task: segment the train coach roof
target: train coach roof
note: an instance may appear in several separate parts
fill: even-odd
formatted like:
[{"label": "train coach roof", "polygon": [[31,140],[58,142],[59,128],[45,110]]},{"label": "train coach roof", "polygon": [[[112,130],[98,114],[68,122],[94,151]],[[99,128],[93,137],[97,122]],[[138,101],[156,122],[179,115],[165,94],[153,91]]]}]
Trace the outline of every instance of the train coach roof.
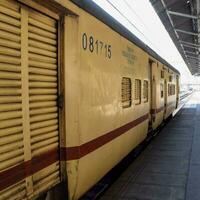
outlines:
[{"label": "train coach roof", "polygon": [[153,50],[143,42],[139,39],[132,33],[120,23],[107,13],[101,8],[91,0],[70,0],[78,6],[97,18],[98,19],[110,27],[121,35],[129,40],[134,43],[145,51],[149,53],[150,55],[164,64],[177,73],[180,74],[178,70],[176,69],[165,60],[162,58]]}]

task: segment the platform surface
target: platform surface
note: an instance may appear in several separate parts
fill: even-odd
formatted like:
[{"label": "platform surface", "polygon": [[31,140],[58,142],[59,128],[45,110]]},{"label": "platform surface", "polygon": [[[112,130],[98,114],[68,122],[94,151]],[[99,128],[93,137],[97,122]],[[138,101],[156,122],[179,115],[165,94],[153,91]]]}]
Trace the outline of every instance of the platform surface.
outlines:
[{"label": "platform surface", "polygon": [[105,193],[100,200],[200,200],[200,93],[194,93],[193,95],[187,103],[181,110],[162,130],[139,156]]}]

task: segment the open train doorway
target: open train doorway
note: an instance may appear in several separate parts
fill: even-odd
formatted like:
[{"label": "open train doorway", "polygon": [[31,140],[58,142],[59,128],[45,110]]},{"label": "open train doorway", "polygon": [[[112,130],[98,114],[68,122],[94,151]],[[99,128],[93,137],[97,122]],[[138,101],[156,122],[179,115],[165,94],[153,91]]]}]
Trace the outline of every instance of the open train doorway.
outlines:
[{"label": "open train doorway", "polygon": [[150,86],[150,96],[149,94],[150,98],[149,107],[150,111],[149,114],[150,112],[149,125],[149,129],[152,129],[153,127],[153,123],[155,119],[155,115],[154,117],[155,113],[154,112],[155,108],[154,110],[155,104],[155,98],[153,98],[154,96],[155,89],[154,91],[155,84],[155,80],[153,74],[153,67],[155,63],[153,60],[149,59],[148,78],[149,76]]},{"label": "open train doorway", "polygon": [[167,111],[167,102],[168,92],[168,88],[167,81],[165,78],[164,83],[164,119]]}]

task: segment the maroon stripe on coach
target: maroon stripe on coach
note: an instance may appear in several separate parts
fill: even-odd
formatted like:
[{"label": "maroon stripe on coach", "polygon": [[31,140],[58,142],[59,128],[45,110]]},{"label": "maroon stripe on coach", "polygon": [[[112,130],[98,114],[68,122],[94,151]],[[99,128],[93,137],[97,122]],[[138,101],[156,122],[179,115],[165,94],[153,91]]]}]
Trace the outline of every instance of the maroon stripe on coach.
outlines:
[{"label": "maroon stripe on coach", "polygon": [[93,140],[83,144],[79,146],[71,147],[62,147],[61,150],[61,160],[74,160],[79,159],[84,156],[94,151],[104,145],[108,143],[121,135],[125,133],[129,130],[143,122],[148,119],[148,114],[146,114],[141,117],[123,126],[109,132]]},{"label": "maroon stripe on coach", "polygon": [[37,172],[54,163],[59,160],[59,153],[58,148],[57,148],[50,151],[33,158],[31,160],[27,161],[24,162],[7,170],[0,172],[0,191],[12,185],[13,185],[29,176],[30,176]]}]

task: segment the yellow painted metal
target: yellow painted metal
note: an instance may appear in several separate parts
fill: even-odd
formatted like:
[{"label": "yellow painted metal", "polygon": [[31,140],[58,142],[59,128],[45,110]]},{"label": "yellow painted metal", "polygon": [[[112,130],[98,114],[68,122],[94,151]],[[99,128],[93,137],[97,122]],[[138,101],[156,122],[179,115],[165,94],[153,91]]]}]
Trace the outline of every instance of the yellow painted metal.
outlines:
[{"label": "yellow painted metal", "polygon": [[46,88],[35,88],[37,89],[33,88],[35,89],[30,89],[30,94],[32,95],[36,94],[34,95],[41,95],[39,94],[44,95],[50,95],[57,94],[57,88],[50,88],[52,89]]},{"label": "yellow painted metal", "polygon": [[[58,63],[57,46],[57,21],[42,14],[32,10],[29,13],[28,21],[29,43],[28,41],[29,59],[29,88],[30,108],[31,152],[33,157],[39,156],[41,154],[52,150],[58,147],[59,140],[58,133],[58,116],[57,97],[58,93],[57,84],[58,79],[57,76]],[[55,184],[59,182],[60,169],[58,165],[55,171],[49,170],[48,167],[44,169],[37,173],[39,175],[33,175],[33,193],[36,194],[51,187]],[[35,180],[36,176],[40,178]]]},{"label": "yellow painted metal", "polygon": [[[36,19],[30,18],[29,19],[29,23],[30,25],[37,26],[37,27],[51,32],[56,34],[57,32],[55,21],[53,25],[54,26],[51,26],[47,24],[41,22]],[[36,17],[38,17],[37,15]]]},{"label": "yellow painted metal", "polygon": [[30,66],[31,66],[47,69],[53,69],[51,70],[56,69],[57,69],[57,65],[55,64],[43,63],[35,61],[31,61],[29,62]]},{"label": "yellow painted metal", "polygon": [[55,106],[58,104],[54,101],[45,101],[43,102],[39,102],[31,103],[30,106],[31,110],[33,108],[41,108]]},{"label": "yellow painted metal", "polygon": [[30,88],[35,88],[33,87],[42,88],[46,88],[50,87],[55,88],[59,85],[55,82],[41,82],[37,81],[39,82],[30,82],[29,85]]},{"label": "yellow painted metal", "polygon": [[3,63],[1,63],[0,68],[1,71],[14,72],[19,72],[20,74],[21,70],[20,66],[16,65],[9,64]]},{"label": "yellow painted metal", "polygon": [[30,120],[31,123],[38,122],[46,121],[47,120],[55,119],[59,116],[58,115],[57,113],[52,113],[54,114],[50,113],[48,114],[42,114],[41,116],[41,114],[38,116],[32,116]]},{"label": "yellow painted metal", "polygon": [[0,55],[0,62],[5,63],[17,65],[20,65],[21,63],[20,59],[18,58],[16,58],[12,56],[6,56],[8,55],[4,56],[6,55]]},{"label": "yellow painted metal", "polygon": [[3,22],[7,23],[13,26],[20,27],[21,25],[20,21],[16,19],[14,19],[14,18],[7,15],[8,14],[2,14],[0,11],[0,21]]},{"label": "yellow painted metal", "polygon": [[42,81],[47,82],[45,81],[50,82],[56,82],[57,81],[57,77],[53,76],[41,75],[35,75],[33,74],[29,76],[29,79],[32,81]]},{"label": "yellow painted metal", "polygon": [[[26,190],[25,187],[25,183],[23,180],[22,182],[18,182],[20,183],[13,185],[15,186],[10,187],[7,189],[1,192],[0,191],[1,200],[8,200],[13,199],[13,197],[16,199],[20,199],[24,197],[25,197]],[[18,194],[19,192],[19,196]]]},{"label": "yellow painted metal", "polygon": [[21,102],[22,99],[21,96],[11,96],[13,97],[9,96],[0,96],[0,103],[17,103]]},{"label": "yellow painted metal", "polygon": [[22,112],[20,111],[8,111],[10,112],[5,112],[1,114],[3,115],[0,115],[0,120],[4,120],[16,118],[21,118],[22,116]]},{"label": "yellow painted metal", "polygon": [[0,80],[0,87],[14,87],[12,88],[16,87],[20,87],[21,86],[21,82],[20,81],[10,80]]},{"label": "yellow painted metal", "polygon": [[[14,18],[19,19],[21,18],[21,16],[19,12],[19,6],[14,3],[13,4],[14,0],[13,2],[9,3],[9,1],[3,0],[0,2],[0,12],[5,14]],[[15,4],[17,6],[12,6]]]},{"label": "yellow painted metal", "polygon": [[[20,39],[21,30],[20,28],[21,24],[20,20],[21,16],[19,5],[14,1],[9,0],[7,1],[2,0],[0,3],[0,173],[3,171],[18,165],[23,162],[24,158],[23,140],[22,117],[22,113],[21,96],[22,92],[21,87],[21,52],[21,37]],[[14,186],[6,189],[0,192],[0,200],[10,200],[14,196],[19,198],[24,197],[25,191],[23,189],[23,196],[20,189],[21,188],[25,189],[24,185],[22,182]]]},{"label": "yellow painted metal", "polygon": [[32,143],[36,143],[36,142],[44,140],[49,138],[54,137],[58,135],[58,131],[53,131],[55,132],[50,132],[34,137],[32,137],[32,141],[31,139]]},{"label": "yellow painted metal", "polygon": [[52,119],[54,120],[48,120],[43,122],[35,123],[31,124],[31,129],[33,132],[35,128],[36,129],[47,127],[49,126],[58,124],[58,120],[56,119]]},{"label": "yellow painted metal", "polygon": [[[0,161],[0,171],[16,165],[28,158],[35,157],[59,147],[58,126],[58,108],[57,104],[58,84],[58,42],[57,21],[52,18],[31,9],[11,0],[0,0],[0,152],[4,159],[8,158],[5,163]],[[63,0],[54,0],[59,4],[76,13],[78,17],[70,15],[65,16],[64,63],[65,67],[64,74],[65,80],[64,84],[65,96],[66,133],[62,136],[61,147],[70,147],[79,146],[128,123],[150,112],[150,101],[145,101],[141,95],[141,104],[135,105],[134,91],[131,98],[133,104],[128,108],[123,108],[121,96],[121,81],[123,76],[130,79],[133,87],[135,78],[142,81],[150,79],[148,70],[147,70],[149,55],[137,46],[115,32],[107,26],[69,1]],[[68,161],[66,171],[68,180],[69,200],[77,199],[94,184],[146,137],[148,128],[148,119],[111,142],[78,160]],[[15,190],[18,186],[14,186],[3,192],[5,198],[12,199],[12,194],[17,193],[16,197],[23,199],[25,190],[27,198],[31,198],[39,193],[47,190],[60,181],[59,172],[60,168],[58,162],[29,177],[20,185],[21,189]],[[88,38],[93,37],[94,41],[98,40],[107,45],[111,45],[112,54],[111,58],[105,57],[105,52],[99,53],[82,50],[82,34],[87,33]],[[164,82],[159,77],[162,62],[153,71],[155,77],[155,108],[163,105],[163,100],[159,98],[159,84]],[[163,118],[163,112],[156,116],[156,126],[160,124]],[[174,97],[167,98],[169,103],[173,101]],[[170,114],[174,107],[167,111],[166,116]],[[12,152],[12,148],[17,148],[17,152]],[[24,155],[20,155],[23,147]],[[108,161],[102,165],[102,160]]]},{"label": "yellow painted metal", "polygon": [[[0,3],[0,159],[0,172],[20,164],[25,161],[29,161],[34,157],[59,147],[58,146],[58,116],[57,97],[58,93],[57,86],[57,71],[58,67],[57,44],[57,21],[51,18],[11,0],[1,0]],[[0,192],[0,199],[18,199],[31,198],[41,192],[51,187],[60,181],[59,161],[53,171],[46,168],[36,174],[41,175],[37,183],[31,176],[27,177],[23,181]]]},{"label": "yellow painted metal", "polygon": [[13,159],[11,158],[16,157],[22,155],[23,155],[23,151],[25,151],[21,148],[19,149],[15,149],[15,151],[5,152],[7,153],[1,153],[1,160],[2,162],[6,160]]},{"label": "yellow painted metal", "polygon": [[42,69],[43,68],[30,67],[29,70],[30,73],[35,74],[45,75],[52,76],[57,76],[57,71],[56,70]]},{"label": "yellow painted metal", "polygon": [[32,155],[35,156],[37,156],[46,152],[51,151],[49,150],[57,148],[59,143],[54,141],[54,143],[46,145],[46,146],[36,149],[33,151],[32,150]]},{"label": "yellow painted metal", "polygon": [[30,111],[30,115],[34,115],[46,113],[50,113],[54,112],[54,113],[58,111],[58,108],[55,106],[51,107],[43,108],[34,109]]},{"label": "yellow painted metal", "polygon": [[17,51],[13,49],[5,47],[1,47],[0,50],[0,54],[5,55],[14,56],[15,57],[19,57],[21,55],[20,51]]},{"label": "yellow painted metal", "polygon": [[[57,24],[55,20],[57,20],[60,18],[57,16],[55,16],[56,14],[52,12],[51,12],[47,9],[45,8],[47,7],[43,7],[43,9],[46,9],[46,14],[38,12],[34,10],[32,10],[29,14],[30,18],[33,22],[37,22],[38,26],[40,25],[41,26],[47,25],[47,30],[49,29],[53,31],[55,33],[57,33]],[[32,23],[29,20],[30,24]],[[33,24],[34,26],[34,23]]]},{"label": "yellow painted metal", "polygon": [[46,50],[40,49],[33,47],[29,47],[29,52],[31,52],[37,54],[48,56],[54,58],[58,57],[57,56],[57,54],[53,52]]},{"label": "yellow painted metal", "polygon": [[19,43],[7,40],[3,39],[0,38],[0,45],[4,47],[7,47],[16,49],[20,49],[21,45]]},{"label": "yellow painted metal", "polygon": [[48,63],[55,64],[57,63],[57,59],[48,57],[41,55],[30,53],[29,54],[29,59],[32,60],[42,62]]},{"label": "yellow painted metal", "polygon": [[41,96],[34,95],[36,96],[31,96],[30,99],[31,102],[40,101],[53,101],[57,99],[57,95],[39,95]]},{"label": "yellow painted metal", "polygon": [[44,126],[44,128],[36,129],[32,131],[32,137],[39,136],[37,135],[45,134],[52,131],[56,131],[58,128],[58,126],[56,122],[52,123],[49,123],[48,126]]},{"label": "yellow painted metal", "polygon": [[51,39],[56,40],[57,36],[56,34],[52,33],[47,30],[44,30],[40,28],[30,25],[29,26],[29,32],[31,32],[41,36],[47,37]]},{"label": "yellow painted metal", "polygon": [[11,33],[18,35],[20,35],[21,32],[19,28],[9,24],[1,22],[0,25],[0,29],[8,32]]},{"label": "yellow painted metal", "polygon": [[51,188],[60,182],[60,178],[58,173],[54,174],[53,174],[49,177],[45,178],[45,180],[40,182],[36,185],[34,189],[38,192],[36,193],[39,193],[46,190],[46,189],[50,189]]},{"label": "yellow painted metal", "polygon": [[[65,76],[65,102],[66,126],[66,134],[61,144],[65,147],[71,147],[80,146],[132,121],[150,112],[150,98],[147,102],[141,94],[141,103],[135,106],[134,95],[132,91],[132,105],[128,108],[122,108],[121,95],[121,83],[122,77],[130,78],[132,83],[132,90],[135,86],[133,80],[140,79],[142,84],[144,80],[149,80],[148,61],[149,55],[137,46],[115,32],[110,28],[89,14],[78,8],[73,6],[69,1],[61,0],[56,0],[62,5],[73,10],[79,17],[67,16],[65,19]],[[146,137],[148,129],[148,120],[145,121],[114,140],[80,159],[66,162],[69,192],[69,199],[77,199],[82,195],[138,144]],[[82,37],[85,32],[89,40],[91,36],[96,41],[101,41],[105,44],[112,46],[112,55],[111,59],[106,58],[103,53],[96,53],[96,51],[90,52],[89,46],[85,51],[82,47]],[[106,164],[102,164],[102,160],[107,160]],[[129,60],[130,56],[134,60]],[[88,172],[90,176],[88,179]]]},{"label": "yellow painted metal", "polygon": [[[17,7],[6,7],[2,6],[3,2],[1,0],[0,13],[0,158],[0,172],[21,163],[24,159],[22,141],[23,137],[21,124],[22,126],[21,97],[21,70],[20,65],[21,63],[20,58],[21,54],[20,47],[20,21],[17,19],[20,19],[20,15],[19,11],[17,12]],[[12,196],[12,192],[15,191],[15,196],[18,196],[19,192],[18,194],[15,186],[11,189],[8,189],[5,191],[0,192],[1,199],[10,199]],[[5,5],[7,5],[7,2],[12,4],[12,1],[7,1]],[[11,8],[16,8],[16,11],[15,11]]]},{"label": "yellow painted metal", "polygon": [[23,137],[21,134],[22,133],[17,133],[19,134],[11,135],[6,137],[2,137],[0,143],[0,145],[8,144],[13,142],[21,140]]},{"label": "yellow painted metal", "polygon": [[12,127],[17,126],[22,124],[22,120],[19,118],[15,119],[3,120],[0,124],[0,128],[4,129],[2,128],[8,128],[14,126]]},{"label": "yellow painted metal", "polygon": [[33,47],[46,50],[54,52],[57,52],[57,50],[56,46],[46,44],[38,41],[30,40],[29,41],[29,46],[32,47]]},{"label": "yellow painted metal", "polygon": [[18,133],[21,133],[23,131],[22,126],[13,126],[15,127],[11,127],[3,129],[2,129],[0,133],[0,137],[7,136]]},{"label": "yellow painted metal", "polygon": [[46,137],[44,141],[43,138],[39,141],[36,142],[38,143],[32,143],[32,148],[31,146],[32,151],[37,150],[38,150],[42,147],[44,147],[48,148],[50,144],[53,144],[51,143],[55,144],[58,140],[58,131],[56,137],[51,138],[51,133],[48,139]]},{"label": "yellow painted metal", "polygon": [[[7,79],[20,80],[21,78],[21,74],[17,73],[6,72],[2,71],[0,75],[0,79]],[[1,60],[1,56],[0,58]],[[7,59],[9,59],[8,57]]]},{"label": "yellow painted metal", "polygon": [[2,171],[6,169],[16,165],[17,164],[19,164],[23,162],[24,160],[24,155],[23,154],[19,156],[13,158],[0,163],[0,171]]},{"label": "yellow painted metal", "polygon": [[33,181],[36,182],[40,181],[41,180],[46,177],[50,172],[51,174],[59,170],[59,162],[57,162],[53,164],[44,169],[37,173],[33,176]]},{"label": "yellow painted metal", "polygon": [[42,42],[52,45],[56,45],[57,43],[55,40],[43,37],[44,36],[40,36],[38,35],[33,33],[29,33],[29,37],[32,39]]},{"label": "yellow painted metal", "polygon": [[20,149],[24,146],[23,145],[22,141],[16,141],[18,142],[15,141],[14,143],[6,144],[1,146],[0,149],[0,154],[11,151],[11,150],[16,149]]},{"label": "yellow painted metal", "polygon": [[4,31],[6,30],[1,30],[0,28],[0,36],[1,38],[16,42],[20,42],[20,36]]}]

